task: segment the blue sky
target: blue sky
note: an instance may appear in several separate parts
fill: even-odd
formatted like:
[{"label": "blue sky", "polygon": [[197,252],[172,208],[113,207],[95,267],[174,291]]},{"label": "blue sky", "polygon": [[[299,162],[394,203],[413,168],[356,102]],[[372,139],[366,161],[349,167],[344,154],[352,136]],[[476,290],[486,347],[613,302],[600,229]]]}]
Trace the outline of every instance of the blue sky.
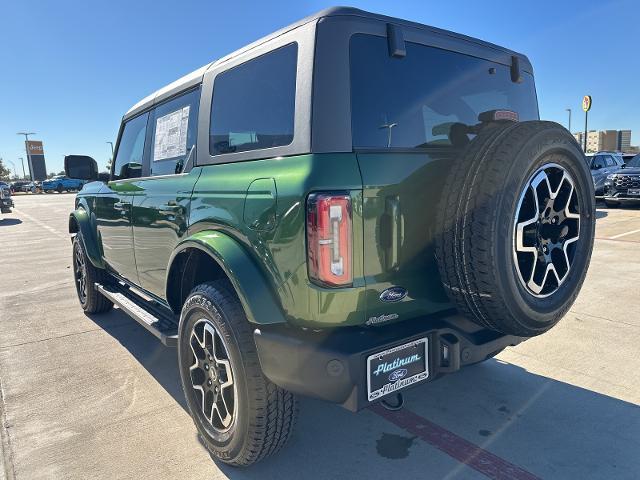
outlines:
[{"label": "blue sky", "polygon": [[[65,153],[91,154],[103,167],[111,153],[106,141],[115,141],[121,115],[135,102],[160,87],[193,70],[256,39],[331,4],[323,1],[283,0],[258,1],[184,0],[179,2],[158,0],[59,1],[4,0],[0,5],[0,155],[10,169],[12,160],[20,170],[18,157],[24,156],[23,142],[16,132],[25,130],[39,132],[34,138],[44,142],[48,171],[61,171]],[[541,117],[567,124],[566,108],[573,108],[572,131],[583,129],[582,96],[588,92],[594,98],[589,127],[597,129],[633,129],[632,144],[640,144],[640,64],[638,60],[640,3],[635,0],[605,1],[440,1],[423,0],[367,1],[351,0],[350,5],[380,13],[404,18],[471,35],[527,54],[534,65]]]}]

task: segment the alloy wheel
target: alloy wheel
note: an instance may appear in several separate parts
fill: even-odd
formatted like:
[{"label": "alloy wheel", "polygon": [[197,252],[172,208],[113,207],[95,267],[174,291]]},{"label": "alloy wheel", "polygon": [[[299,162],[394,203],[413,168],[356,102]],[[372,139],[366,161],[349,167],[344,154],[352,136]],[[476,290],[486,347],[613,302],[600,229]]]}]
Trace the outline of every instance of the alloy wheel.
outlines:
[{"label": "alloy wheel", "polygon": [[516,267],[521,282],[530,294],[539,298],[550,296],[558,290],[569,274],[575,257],[576,243],[580,237],[580,229],[579,192],[571,176],[564,167],[557,164],[549,163],[539,168],[530,178],[521,192],[515,219],[513,250]]},{"label": "alloy wheel", "polygon": [[192,355],[192,364],[189,369],[193,392],[202,414],[210,425],[218,432],[227,432],[232,425],[236,415],[237,405],[237,390],[227,348],[223,338],[216,327],[210,320],[204,318],[197,321],[193,326],[189,341]]},{"label": "alloy wheel", "polygon": [[81,304],[85,304],[87,299],[87,272],[84,254],[79,244],[76,244],[74,251],[74,275],[78,293]]}]

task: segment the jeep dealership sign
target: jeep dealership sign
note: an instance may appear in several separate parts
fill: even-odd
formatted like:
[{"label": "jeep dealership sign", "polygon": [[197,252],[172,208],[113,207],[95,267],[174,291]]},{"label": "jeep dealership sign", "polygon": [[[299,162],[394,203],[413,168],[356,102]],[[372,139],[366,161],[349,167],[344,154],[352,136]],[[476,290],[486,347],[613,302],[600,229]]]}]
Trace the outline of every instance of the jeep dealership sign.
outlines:
[{"label": "jeep dealership sign", "polygon": [[29,169],[33,180],[38,181],[45,180],[47,176],[43,145],[42,141],[32,141],[30,140],[25,142],[26,149],[28,156]]}]

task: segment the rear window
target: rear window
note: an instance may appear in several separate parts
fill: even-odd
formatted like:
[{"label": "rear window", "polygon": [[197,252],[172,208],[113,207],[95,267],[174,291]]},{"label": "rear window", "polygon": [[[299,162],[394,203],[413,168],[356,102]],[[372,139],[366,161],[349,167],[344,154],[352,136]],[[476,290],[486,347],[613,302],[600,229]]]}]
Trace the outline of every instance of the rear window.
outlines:
[{"label": "rear window", "polygon": [[524,71],[522,83],[511,82],[510,67],[471,56],[413,43],[406,42],[407,57],[395,58],[388,55],[387,38],[361,34],[352,36],[350,48],[351,66],[352,135],[354,148],[403,148],[464,147],[474,135],[472,127],[480,124],[479,114],[493,110],[508,110],[516,112],[520,121],[538,119],[537,101],[532,76]]},{"label": "rear window", "polygon": [[218,75],[214,82],[211,117],[210,146],[210,154],[215,155],[247,151],[287,145],[293,141],[294,130],[297,53],[297,44],[293,43],[242,64]]}]

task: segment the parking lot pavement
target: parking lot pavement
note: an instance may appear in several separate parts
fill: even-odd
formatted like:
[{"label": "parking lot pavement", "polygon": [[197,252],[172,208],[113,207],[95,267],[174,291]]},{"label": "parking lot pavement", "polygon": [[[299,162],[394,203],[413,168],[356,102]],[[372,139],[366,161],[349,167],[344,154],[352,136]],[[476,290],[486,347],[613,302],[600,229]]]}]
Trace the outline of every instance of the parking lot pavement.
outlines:
[{"label": "parking lot pavement", "polygon": [[338,407],[307,399],[301,400],[301,415],[296,434],[281,453],[249,469],[239,470],[214,463],[199,442],[181,394],[175,350],[167,349],[117,309],[103,316],[85,316],[77,303],[71,272],[71,251],[66,218],[73,205],[73,195],[33,195],[16,197],[14,214],[0,216],[0,405],[3,460],[8,479],[67,478],[229,478],[234,479],[365,478],[640,478],[640,315],[640,209],[598,209],[597,238],[590,271],[579,299],[566,317],[553,331],[502,352],[497,358],[408,392],[404,411],[392,413],[376,408],[353,414]]}]

